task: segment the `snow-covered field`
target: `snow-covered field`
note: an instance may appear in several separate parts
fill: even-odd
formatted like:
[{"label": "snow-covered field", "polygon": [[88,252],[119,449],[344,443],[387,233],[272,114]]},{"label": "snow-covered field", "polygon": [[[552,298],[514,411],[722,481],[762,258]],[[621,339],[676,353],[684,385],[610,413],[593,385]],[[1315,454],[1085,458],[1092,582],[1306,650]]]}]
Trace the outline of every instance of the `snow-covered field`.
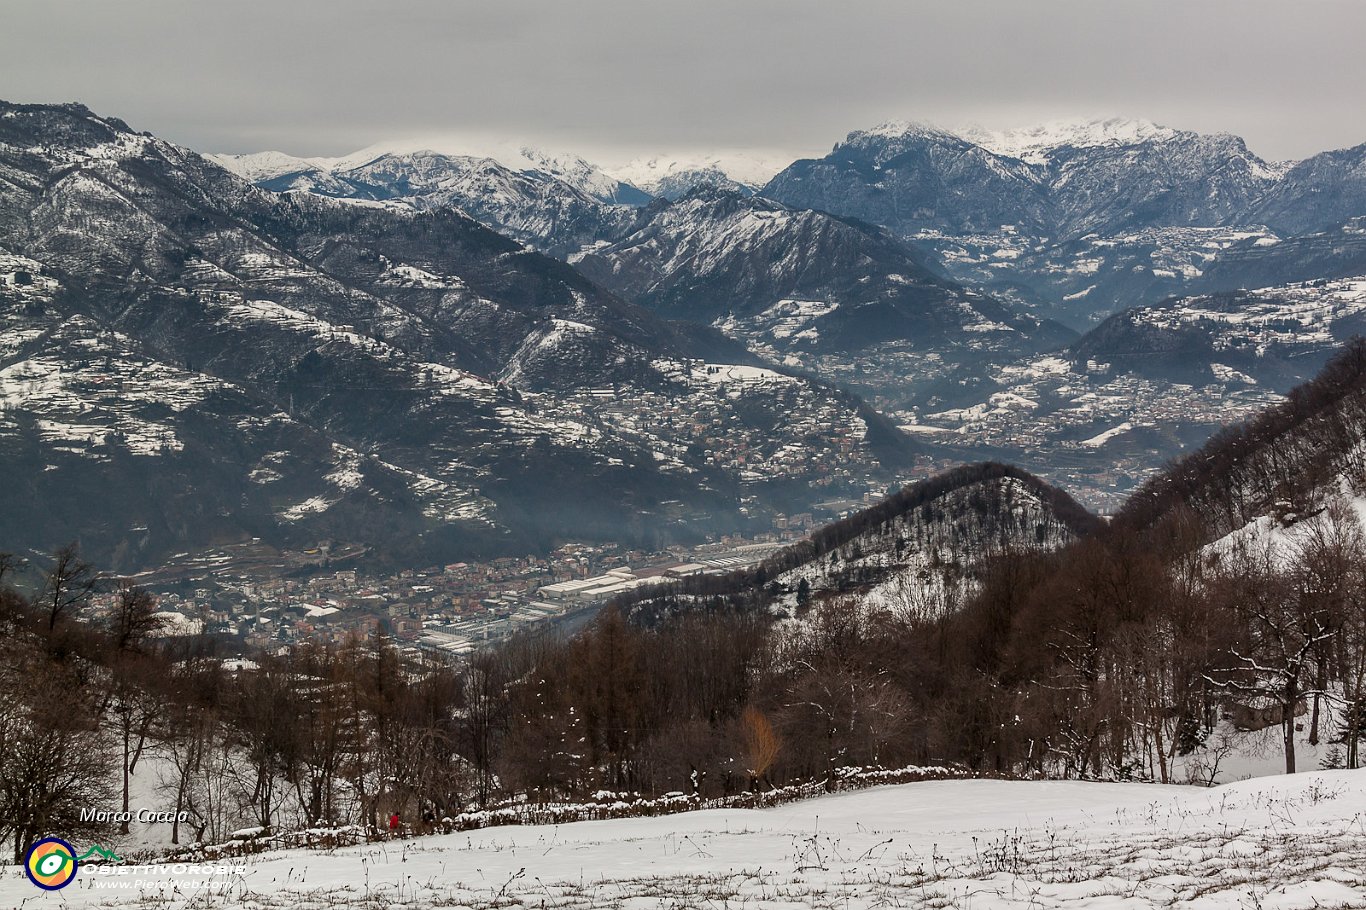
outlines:
[{"label": "snow-covered field", "polygon": [[[1258,779],[1213,789],[1071,782],[950,781],[876,788],[756,811],[730,810],[550,827],[504,827],[322,852],[291,850],[248,858],[245,873],[217,877],[211,887],[194,889],[190,874],[99,876],[87,871],[62,892],[43,895],[10,866],[0,880],[0,907],[56,906],[316,908],[777,908],[1135,908],[1155,906],[1266,908],[1366,906],[1366,771],[1337,771]],[[129,881],[131,887],[93,887],[103,881]]]}]

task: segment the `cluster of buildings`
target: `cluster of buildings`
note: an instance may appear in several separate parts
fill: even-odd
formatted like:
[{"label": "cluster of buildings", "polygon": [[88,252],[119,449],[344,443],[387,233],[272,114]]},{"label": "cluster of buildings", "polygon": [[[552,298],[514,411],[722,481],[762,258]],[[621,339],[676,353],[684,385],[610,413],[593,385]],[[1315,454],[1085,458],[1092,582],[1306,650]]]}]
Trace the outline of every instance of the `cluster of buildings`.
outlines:
[{"label": "cluster of buildings", "polygon": [[994,458],[1019,464],[1056,483],[1093,509],[1108,511],[1119,507],[1137,485],[1163,467],[1173,455],[1200,443],[1221,426],[1254,415],[1283,397],[1270,388],[1252,383],[1228,368],[1204,386],[1122,372],[1099,360],[1075,363],[1061,356],[1014,359],[984,350],[982,367],[972,376],[957,367],[962,359],[885,347],[875,356],[855,359],[841,353],[812,355],[803,364],[856,390],[904,431],[925,444],[927,457],[914,465],[922,477],[973,457]]},{"label": "cluster of buildings", "polygon": [[[629,399],[587,391],[571,402],[580,412],[638,438],[653,449],[662,466],[682,468],[685,454],[748,485],[799,480],[814,488],[863,489],[885,473],[869,445],[867,424],[846,401],[819,387],[759,368],[724,367],[693,364],[680,367],[682,381],[672,393],[637,391]],[[739,409],[764,410],[782,417],[780,425],[764,429],[758,421],[740,419]]]},{"label": "cluster of buildings", "polygon": [[1253,416],[1282,397],[1261,386],[1195,385],[1158,380],[1112,370],[1109,365],[1092,361],[1069,370],[1059,358],[1045,358],[1029,366],[1004,369],[998,377],[1003,388],[968,407],[925,413],[901,413],[894,416],[911,424],[906,428],[957,445],[997,450],[1005,458],[1044,475],[1095,509],[1110,510],[1121,505],[1129,492],[1184,448],[1200,444],[1223,424]]},{"label": "cluster of buildings", "polygon": [[512,557],[407,570],[376,578],[352,568],[323,570],[307,575],[261,573],[258,555],[246,544],[238,554],[231,547],[213,555],[214,571],[178,579],[154,573],[136,580],[156,593],[164,619],[164,634],[206,633],[240,641],[244,650],[275,650],[306,640],[341,642],[349,637],[382,631],[410,649],[460,654],[503,639],[521,629],[540,624],[582,621],[613,597],[642,585],[657,584],[699,573],[722,573],[759,562],[794,538],[795,532],[769,535],[763,540],[732,538],[695,548],[647,552],[613,545],[568,544],[547,555]]},{"label": "cluster of buildings", "polygon": [[[361,555],[311,550],[299,555],[269,552],[259,543],[232,546],[138,580],[159,596],[163,609],[216,635],[240,640],[244,649],[278,649],[305,640],[337,641],[382,630],[408,648],[461,654],[538,624],[578,624],[607,601],[632,589],[701,573],[724,573],[753,564],[824,523],[862,507],[885,493],[888,480],[868,441],[868,425],[845,400],[820,387],[756,367],[720,367],[677,362],[678,381],[658,391],[635,391],[628,400],[604,390],[586,390],[568,405],[584,428],[609,425],[651,450],[663,470],[693,471],[699,461],[751,488],[742,493],[740,514],[766,529],[696,547],[646,551],[613,544],[568,544],[549,553],[410,569],[379,577],[353,569]],[[765,484],[812,491],[811,502],[793,502],[787,514],[774,514],[765,494]],[[764,431],[739,413],[755,407],[781,416],[781,425]],[[661,502],[660,520],[671,518],[671,504]]]},{"label": "cluster of buildings", "polygon": [[507,594],[490,603],[490,611],[485,615],[460,621],[426,627],[417,642],[419,647],[454,653],[466,653],[487,642],[499,640],[532,625],[588,615],[614,598],[639,587],[664,584],[692,575],[726,573],[758,563],[786,545],[782,540],[753,543],[733,543],[694,550],[681,557],[674,554],[648,561],[643,567],[618,566],[596,575],[549,583],[525,595]]}]

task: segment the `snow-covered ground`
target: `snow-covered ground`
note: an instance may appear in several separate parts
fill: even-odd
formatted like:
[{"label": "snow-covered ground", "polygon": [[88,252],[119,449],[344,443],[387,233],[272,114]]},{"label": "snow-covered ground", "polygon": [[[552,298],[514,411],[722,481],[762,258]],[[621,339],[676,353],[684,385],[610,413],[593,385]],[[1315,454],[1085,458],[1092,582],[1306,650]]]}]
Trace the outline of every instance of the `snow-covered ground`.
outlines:
[{"label": "snow-covered ground", "polygon": [[[248,858],[243,873],[218,876],[210,888],[192,889],[190,872],[112,876],[85,871],[64,891],[43,895],[10,866],[0,878],[0,905],[10,907],[79,906],[292,908],[646,908],[805,908],[960,907],[964,908],[1319,907],[1366,907],[1366,771],[1338,771],[1259,779],[1213,789],[1071,782],[946,781],[876,788],[755,811],[731,810],[549,827],[504,827],[320,852],[292,850]],[[134,883],[126,888],[94,887],[113,880]]]}]

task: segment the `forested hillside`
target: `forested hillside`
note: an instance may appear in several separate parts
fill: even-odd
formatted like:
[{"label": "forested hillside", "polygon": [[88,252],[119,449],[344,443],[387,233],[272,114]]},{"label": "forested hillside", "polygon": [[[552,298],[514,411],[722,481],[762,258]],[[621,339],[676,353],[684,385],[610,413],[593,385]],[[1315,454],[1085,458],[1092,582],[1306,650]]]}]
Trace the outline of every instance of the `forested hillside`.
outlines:
[{"label": "forested hillside", "polygon": [[643,588],[622,597],[617,604],[637,621],[649,623],[664,615],[696,609],[736,608],[769,610],[780,616],[805,613],[814,602],[851,594],[862,607],[902,610],[920,607],[952,612],[980,580],[983,569],[1002,553],[1055,548],[1095,529],[1100,522],[1063,491],[1014,466],[990,462],[962,466],[908,486],[875,505],[819,529],[755,567],[726,576],[694,576],[658,587]]},{"label": "forested hillside", "polygon": [[[523,637],[457,661],[405,652],[382,634],[225,661],[209,640],[168,634],[145,592],[101,578],[69,548],[12,589],[14,562],[0,560],[0,833],[17,849],[37,833],[80,831],[79,807],[151,788],[165,809],[187,813],[176,839],[217,840],[244,826],[274,831],[353,823],[371,827],[390,811],[427,820],[499,805],[680,792],[692,799],[761,792],[799,782],[836,785],[855,768],[932,765],[1005,775],[1210,782],[1239,732],[1280,731],[1287,771],[1296,771],[1296,743],[1323,743],[1327,764],[1356,768],[1366,711],[1366,343],[1354,342],[1319,377],[1249,424],[1229,429],[1143,488],[1113,521],[1101,525],[1061,492],[1008,465],[973,465],[915,485],[779,554],[747,575],[689,580],[606,611],[576,637]],[[914,596],[884,581],[899,574],[942,596]]]}]

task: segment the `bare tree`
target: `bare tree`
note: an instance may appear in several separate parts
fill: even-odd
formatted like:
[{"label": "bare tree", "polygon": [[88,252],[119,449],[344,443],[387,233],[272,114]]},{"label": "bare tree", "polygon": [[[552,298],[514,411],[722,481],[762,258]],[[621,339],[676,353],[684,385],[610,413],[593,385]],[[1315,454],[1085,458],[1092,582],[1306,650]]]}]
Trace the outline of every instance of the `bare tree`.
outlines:
[{"label": "bare tree", "polygon": [[20,862],[25,848],[41,835],[51,832],[74,832],[89,829],[90,823],[81,819],[81,810],[104,803],[112,796],[109,777],[110,753],[88,693],[64,666],[20,645],[7,648],[0,666],[0,774],[0,835],[7,835],[12,842],[14,863]]},{"label": "bare tree", "polygon": [[1366,596],[1366,535],[1354,509],[1345,501],[1334,497],[1319,515],[1310,520],[1295,548],[1293,574],[1301,612],[1314,612],[1327,628],[1339,634],[1320,637],[1314,651],[1313,690],[1306,696],[1312,700],[1308,741],[1317,746],[1321,736],[1322,716],[1340,696],[1329,688],[1330,679],[1347,684],[1351,649],[1361,644],[1342,634],[1354,630],[1354,620]]},{"label": "bare tree", "polygon": [[1282,726],[1286,773],[1296,773],[1295,720],[1313,676],[1314,658],[1339,631],[1331,605],[1296,586],[1296,579],[1282,564],[1284,557],[1270,542],[1254,540],[1239,544],[1226,558],[1226,566],[1217,583],[1215,596],[1220,599],[1239,637],[1228,649],[1227,657],[1209,676],[1211,682],[1239,697],[1267,701],[1278,707]]},{"label": "bare tree", "polygon": [[245,805],[254,809],[257,824],[268,831],[273,828],[283,795],[280,784],[294,760],[297,745],[295,722],[297,711],[296,699],[287,668],[272,660],[262,662],[259,668],[240,672],[231,687],[231,732],[242,757],[241,794]]},{"label": "bare tree", "polygon": [[156,692],[160,667],[147,659],[144,650],[147,641],[163,624],[157,613],[155,599],[144,589],[124,584],[117,593],[106,621],[113,647],[110,670],[110,688],[100,714],[112,714],[114,727],[122,747],[122,807],[125,817],[120,826],[121,833],[128,834],[129,826],[126,816],[130,809],[131,780],[153,725],[161,714],[163,702]]},{"label": "bare tree", "polygon": [[181,813],[188,813],[194,820],[195,838],[200,839],[213,820],[210,808],[201,796],[197,784],[207,768],[218,738],[219,718],[215,702],[219,673],[217,667],[208,661],[189,661],[176,673],[179,693],[166,712],[162,745],[170,760],[170,772],[164,780],[172,798],[175,818],[172,824],[171,844],[179,844],[181,836]]},{"label": "bare tree", "polygon": [[37,595],[35,605],[48,617],[48,632],[54,631],[59,621],[88,605],[98,587],[100,580],[94,567],[80,559],[77,546],[73,543],[62,547],[54,554],[53,563],[46,575],[44,586]]},{"label": "bare tree", "polygon": [[346,723],[344,668],[338,654],[330,646],[308,645],[293,656],[293,677],[298,714],[295,720],[298,734],[297,750],[290,774],[299,804],[312,824],[337,821],[336,784],[341,776],[345,758],[356,746]]},{"label": "bare tree", "polygon": [[460,715],[459,736],[463,750],[477,772],[477,798],[480,804],[486,804],[493,795],[499,746],[510,719],[508,686],[511,681],[508,664],[504,654],[490,651],[474,653],[464,667],[460,679]]},{"label": "bare tree", "polygon": [[158,613],[156,600],[148,590],[137,586],[123,584],[119,588],[108,617],[109,630],[115,650],[120,654],[140,654],[149,639],[164,626],[164,620]]}]

